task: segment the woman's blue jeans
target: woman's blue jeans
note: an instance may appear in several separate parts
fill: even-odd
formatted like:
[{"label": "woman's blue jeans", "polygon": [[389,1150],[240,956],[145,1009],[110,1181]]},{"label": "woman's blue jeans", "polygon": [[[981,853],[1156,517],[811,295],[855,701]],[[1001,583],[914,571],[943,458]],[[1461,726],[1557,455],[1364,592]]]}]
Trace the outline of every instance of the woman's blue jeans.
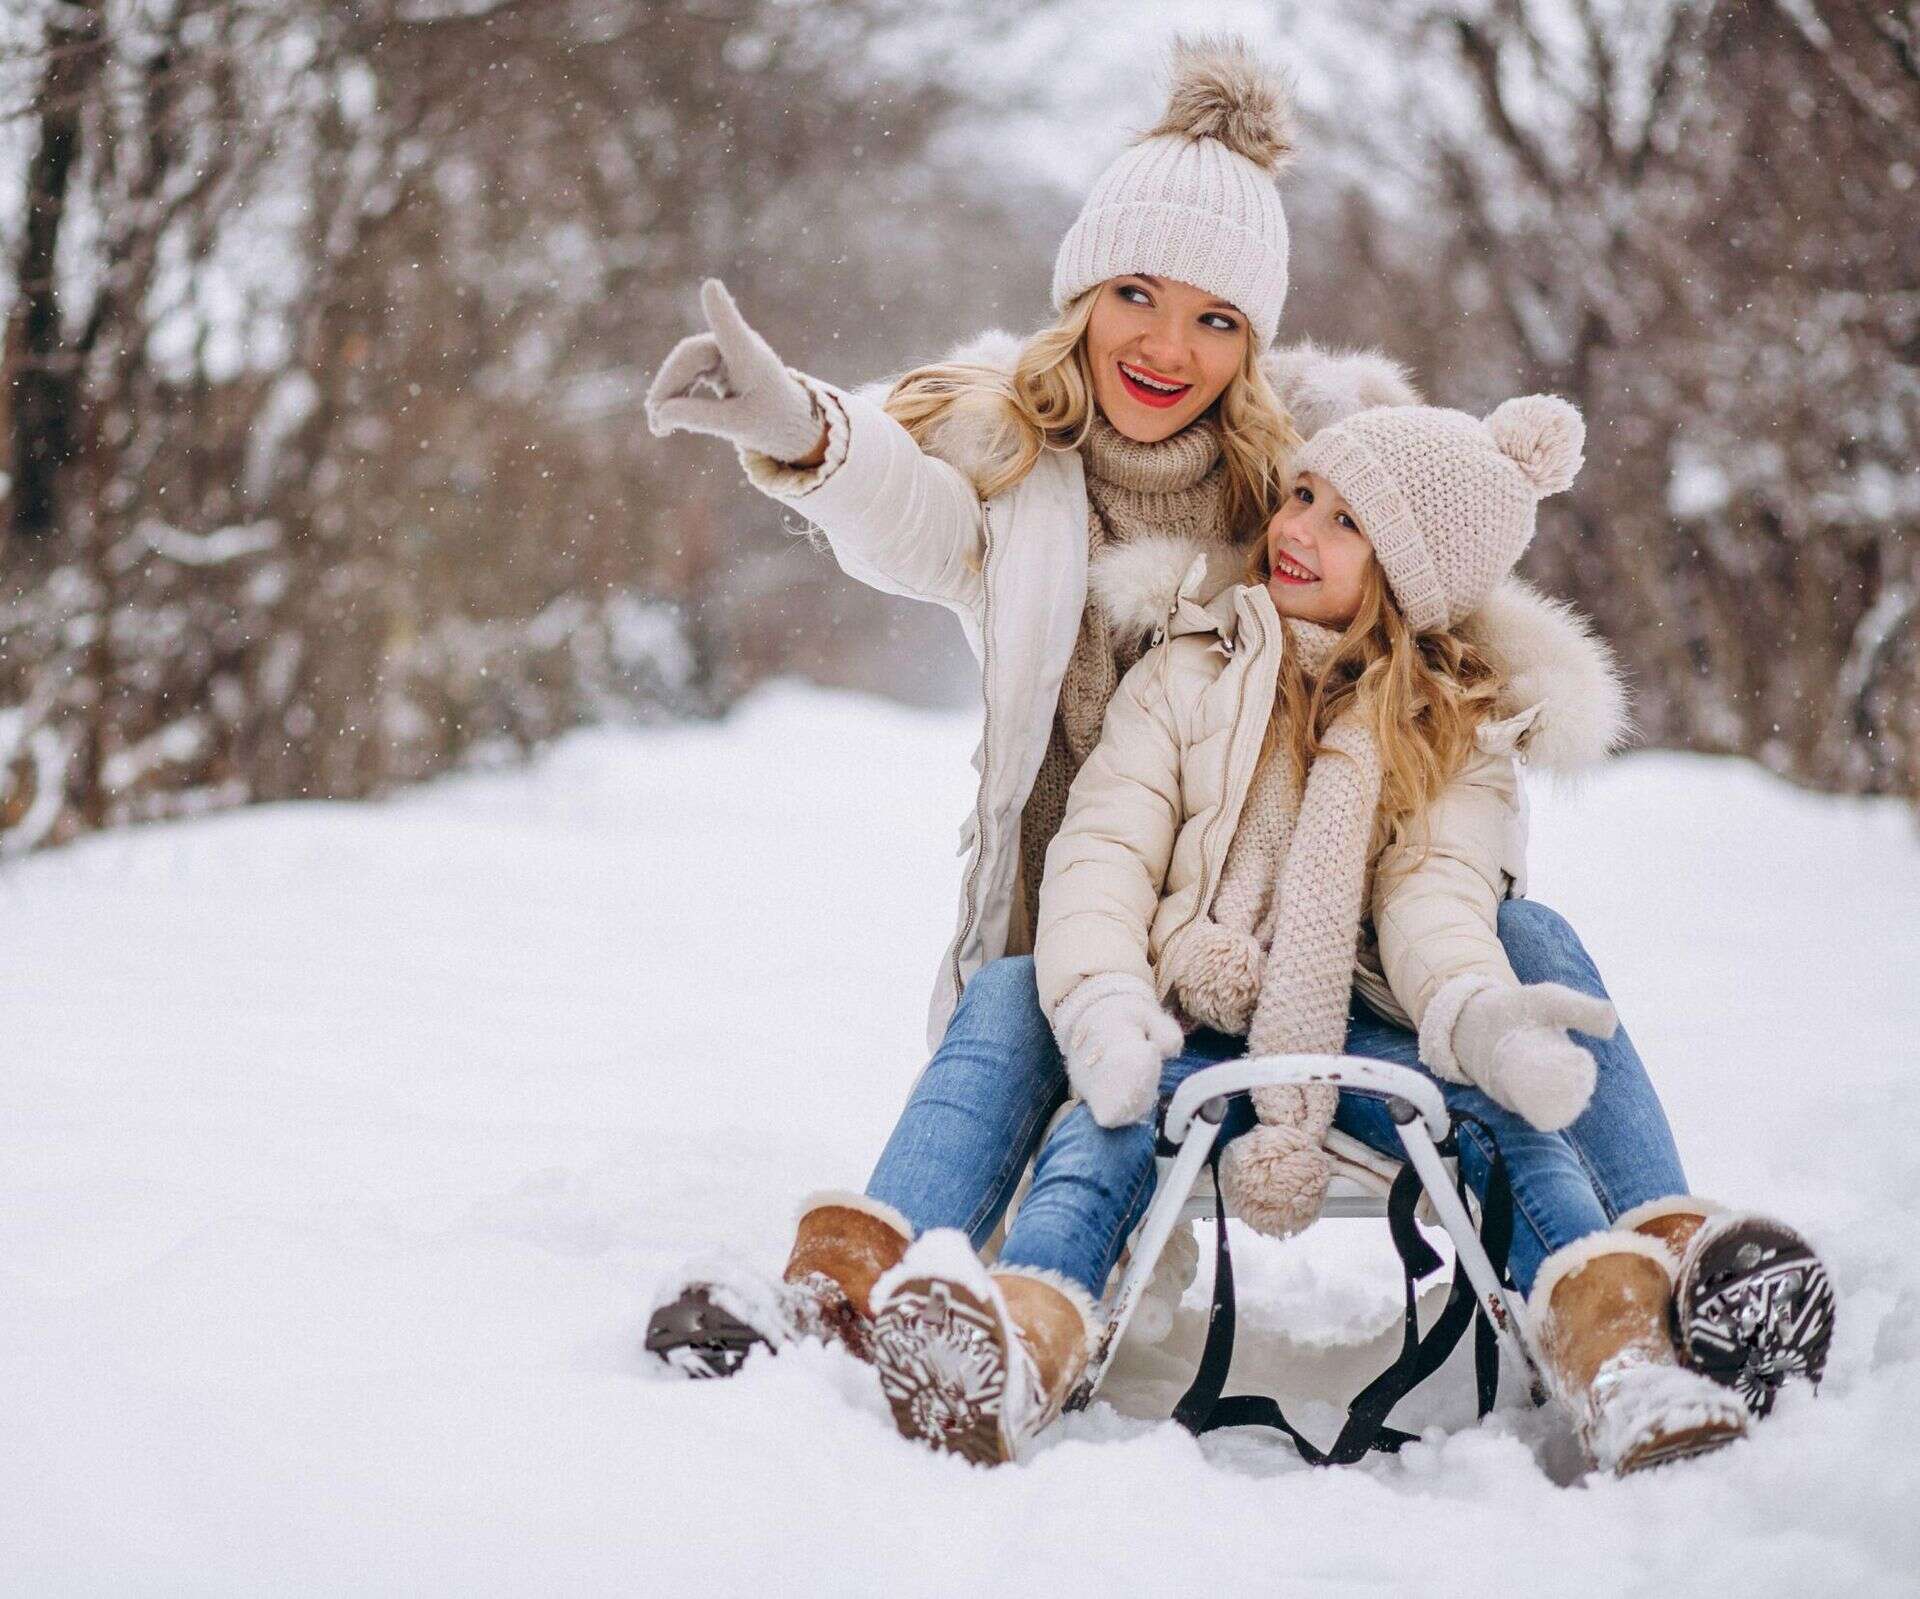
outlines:
[{"label": "woman's blue jeans", "polygon": [[[866,1193],[899,1209],[917,1229],[959,1228],[979,1247],[994,1233],[1028,1164],[1034,1162],[1033,1183],[1000,1250],[1000,1262],[1057,1271],[1099,1298],[1126,1240],[1145,1213],[1155,1187],[1154,1130],[1145,1124],[1105,1130],[1078,1104],[1047,1137],[1048,1122],[1069,1094],[1063,1062],[1038,1002],[1030,957],[992,962],[969,981],[942,1043],[922,1073],[869,1182]],[[1598,1065],[1595,1093],[1583,1115],[1562,1132],[1543,1133],[1472,1088],[1440,1083],[1449,1108],[1485,1125],[1460,1127],[1461,1163],[1470,1186],[1482,1193],[1490,1168],[1489,1138],[1505,1157],[1516,1203],[1510,1266],[1518,1289],[1527,1293],[1541,1261],[1553,1251],[1608,1226],[1620,1213],[1644,1201],[1686,1192],[1686,1182],[1665,1114],[1624,1027],[1610,1041],[1584,1039]],[[1563,918],[1535,901],[1511,900],[1500,907],[1498,935],[1521,982],[1555,981],[1598,996],[1606,992],[1579,939]],[[1415,1035],[1378,1017],[1356,998],[1350,1015],[1346,1052],[1420,1069]],[[1343,1090],[1335,1125],[1377,1149],[1399,1157],[1401,1147],[1382,1098]],[[1201,1029],[1162,1070],[1163,1097],[1193,1071],[1246,1053],[1245,1040]],[[1229,1140],[1253,1126],[1252,1108],[1242,1097],[1230,1110],[1222,1135]]]}]

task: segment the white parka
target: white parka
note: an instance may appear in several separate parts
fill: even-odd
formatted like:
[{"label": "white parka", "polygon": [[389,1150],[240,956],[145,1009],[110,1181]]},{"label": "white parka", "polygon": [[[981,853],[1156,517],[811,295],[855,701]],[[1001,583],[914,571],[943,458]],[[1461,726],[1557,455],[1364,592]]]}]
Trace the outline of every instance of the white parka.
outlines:
[{"label": "white parka", "polygon": [[[1079,452],[1047,451],[1013,487],[984,502],[973,487],[998,442],[972,426],[950,425],[936,432],[925,451],[882,408],[885,385],[853,393],[800,374],[829,419],[827,453],[819,467],[795,468],[749,450],[739,452],[750,481],[819,528],[844,572],[880,590],[940,604],[954,612],[982,669],[983,727],[973,761],[980,778],[975,803],[960,832],[965,859],[956,931],[938,973],[929,1012],[929,1046],[937,1047],[966,980],[983,965],[1007,953],[1026,930],[1015,886],[1021,817],[1046,749],[1063,679],[1089,594],[1088,497]],[[1335,354],[1305,343],[1272,352],[1267,373],[1303,436],[1369,405],[1419,403],[1400,368],[1377,354]],[[948,357],[1012,370],[1020,341],[992,332]]]},{"label": "white parka", "polygon": [[[1108,712],[1101,739],[1074,781],[1064,822],[1049,849],[1034,953],[1041,1004],[1050,1016],[1083,980],[1126,972],[1168,998],[1183,970],[1184,946],[1213,902],[1272,714],[1287,636],[1265,587],[1233,585],[1204,606],[1206,554],[1172,549],[1161,601],[1144,582],[1136,600],[1165,638],[1122,681]],[[1522,762],[1566,770],[1597,760],[1619,741],[1625,726],[1623,699],[1609,651],[1573,612],[1509,578],[1460,629],[1491,656],[1504,679],[1497,720],[1480,728],[1475,755],[1432,805],[1414,841],[1392,841],[1376,856],[1353,984],[1379,1014],[1421,1033],[1421,1057],[1440,1069],[1451,1065],[1451,1002],[1488,983],[1517,984],[1496,933],[1499,902],[1524,891],[1527,818]]]}]

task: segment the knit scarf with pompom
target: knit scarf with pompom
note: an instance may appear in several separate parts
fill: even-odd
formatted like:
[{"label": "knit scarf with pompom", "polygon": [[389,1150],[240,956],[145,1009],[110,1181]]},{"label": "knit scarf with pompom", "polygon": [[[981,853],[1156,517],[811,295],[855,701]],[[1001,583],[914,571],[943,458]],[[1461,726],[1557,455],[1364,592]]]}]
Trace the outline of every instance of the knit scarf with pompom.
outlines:
[{"label": "knit scarf with pompom", "polygon": [[[1381,758],[1371,731],[1351,708],[1334,721],[1302,785],[1291,760],[1278,753],[1262,763],[1250,788],[1209,913],[1182,939],[1174,986],[1188,1017],[1229,1034],[1246,1034],[1250,1055],[1343,1052],[1354,961],[1358,945],[1382,778]],[[1285,1238],[1315,1220],[1324,1200],[1332,1166],[1322,1146],[1331,1125],[1339,1091],[1330,1084],[1253,1090],[1260,1125],[1226,1147],[1221,1176],[1233,1212],[1257,1230]],[[1330,659],[1340,634],[1310,623],[1287,622],[1284,648],[1297,651],[1305,670],[1316,673]]]}]

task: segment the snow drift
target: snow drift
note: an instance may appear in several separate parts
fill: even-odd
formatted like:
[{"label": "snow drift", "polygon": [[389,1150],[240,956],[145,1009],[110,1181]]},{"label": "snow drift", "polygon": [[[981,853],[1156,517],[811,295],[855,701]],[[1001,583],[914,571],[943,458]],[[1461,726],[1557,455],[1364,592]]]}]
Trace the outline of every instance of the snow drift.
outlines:
[{"label": "snow drift", "polygon": [[[922,1057],[923,1000],[952,906],[954,825],[968,805],[967,721],[780,687],[722,727],[574,735],[523,772],[447,781],[386,804],[284,806],[116,834],[10,866],[0,882],[9,958],[0,1000],[0,1378],[9,1444],[0,1460],[0,1585],[12,1590],[947,1593],[1046,1582],[1048,1593],[1488,1591],[1890,1593],[1920,1581],[1910,1420],[1920,1408],[1920,1159],[1920,846],[1901,807],[1809,797],[1731,761],[1644,755],[1618,762],[1577,797],[1538,793],[1534,891],[1581,927],[1668,1102],[1697,1188],[1788,1214],[1826,1251],[1840,1297],[1838,1336],[1824,1392],[1794,1392],[1753,1439],[1719,1456],[1622,1482],[1583,1478],[1553,1417],[1508,1407],[1476,1426],[1465,1371],[1446,1370],[1400,1413],[1427,1435],[1398,1458],[1316,1473],[1263,1434],[1191,1439],[1163,1420],[1199,1342],[1195,1300],[1164,1347],[1128,1350],[1096,1407],[1063,1423],[1027,1465],[989,1474],[899,1440],[869,1373],[838,1353],[803,1347],[720,1385],[656,1380],[637,1349],[651,1284],[685,1256],[723,1247],[775,1269],[801,1193],[862,1180]],[[1241,1248],[1243,1384],[1268,1386],[1319,1431],[1388,1354],[1398,1281],[1383,1226],[1326,1221],[1295,1243]]]}]

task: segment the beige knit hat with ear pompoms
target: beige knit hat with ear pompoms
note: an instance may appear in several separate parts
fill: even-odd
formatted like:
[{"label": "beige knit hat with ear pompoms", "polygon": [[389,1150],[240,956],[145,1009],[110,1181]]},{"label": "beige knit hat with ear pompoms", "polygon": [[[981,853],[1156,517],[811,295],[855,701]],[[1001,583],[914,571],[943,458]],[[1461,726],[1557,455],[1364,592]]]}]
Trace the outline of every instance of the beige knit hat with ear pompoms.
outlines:
[{"label": "beige knit hat with ear pompoms", "polygon": [[1554,395],[1533,395],[1506,400],[1482,421],[1460,411],[1430,407],[1383,407],[1362,411],[1315,434],[1295,456],[1294,471],[1320,475],[1344,497],[1371,543],[1399,608],[1417,633],[1455,626],[1480,607],[1500,580],[1509,574],[1535,534],[1537,501],[1571,486],[1581,466],[1585,427],[1578,408]]},{"label": "beige knit hat with ear pompoms", "polygon": [[1266,348],[1275,337],[1288,286],[1288,229],[1275,180],[1293,149],[1292,113],[1286,84],[1237,38],[1178,39],[1173,47],[1171,93],[1162,119],[1102,173],[1058,251],[1052,285],[1053,304],[1059,311],[1089,288],[1117,276],[1143,273],[1191,284],[1230,303],[1248,317],[1256,350]]}]

